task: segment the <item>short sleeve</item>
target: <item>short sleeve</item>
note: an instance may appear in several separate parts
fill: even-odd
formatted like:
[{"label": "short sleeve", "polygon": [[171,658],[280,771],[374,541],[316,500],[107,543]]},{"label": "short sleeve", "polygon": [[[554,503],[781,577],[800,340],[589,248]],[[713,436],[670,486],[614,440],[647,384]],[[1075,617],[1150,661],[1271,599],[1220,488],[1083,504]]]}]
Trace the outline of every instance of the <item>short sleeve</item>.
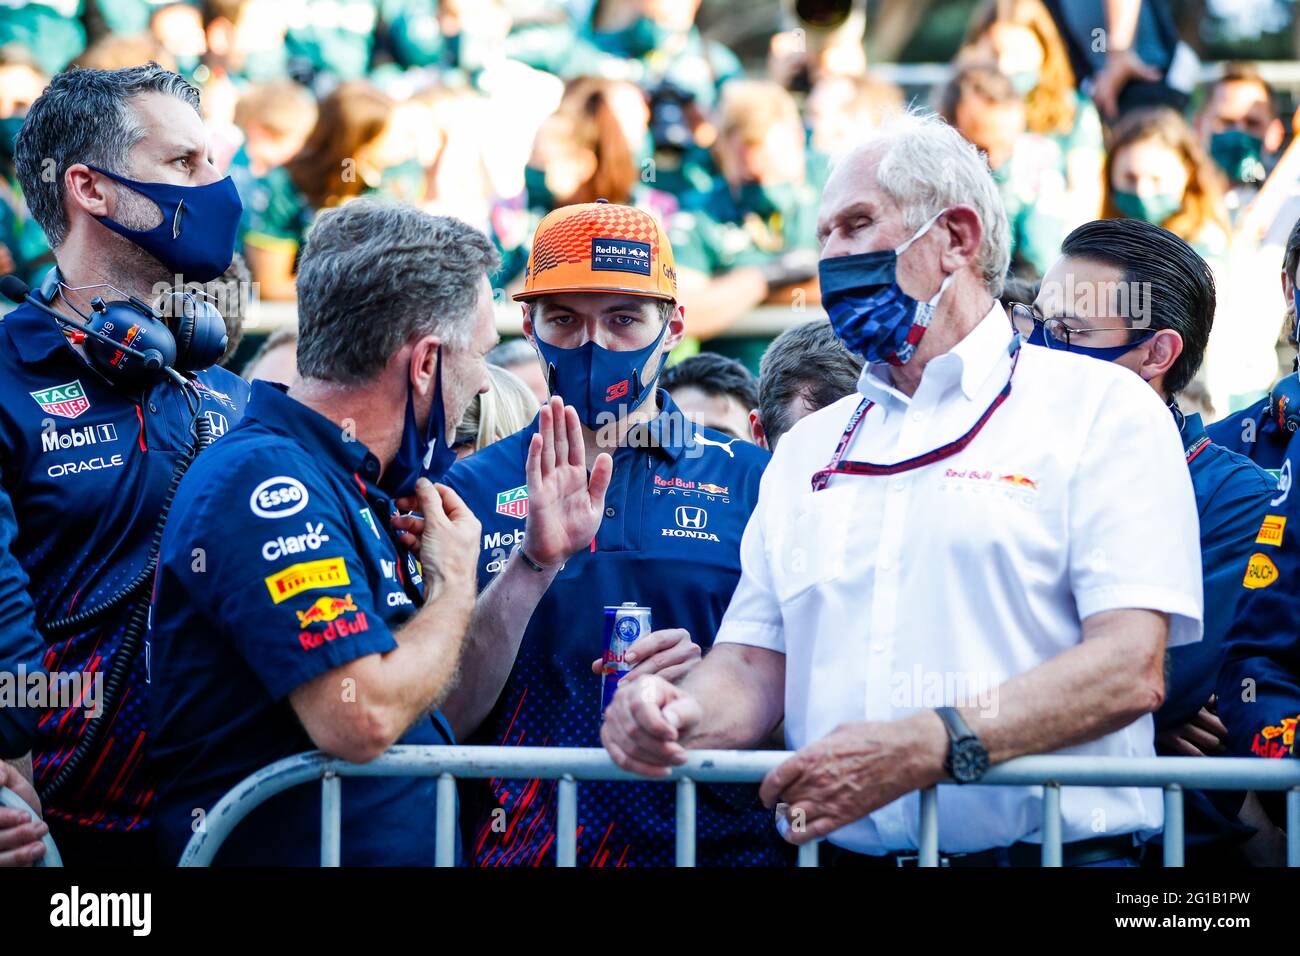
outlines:
[{"label": "short sleeve", "polygon": [[758,503],[745,528],[740,546],[741,576],[718,630],[713,644],[734,643],[764,648],[783,654],[786,649],[781,609],[775,593],[768,557],[764,524],[774,490],[774,468],[768,467],[761,480]]},{"label": "short sleeve", "polygon": [[331,484],[317,476],[318,468],[271,449],[263,449],[240,463],[239,472],[219,498],[213,497],[196,526],[220,528],[218,533],[199,536],[206,558],[206,597],[235,648],[274,699],[280,699],[305,682],[363,656],[390,651],[397,646],[370,585],[350,517],[352,513]]},{"label": "short sleeve", "polygon": [[1200,640],[1202,621],[1202,590],[1198,517],[1193,489],[1176,424],[1153,390],[1136,376],[1116,376],[1099,404],[1069,490],[1069,577],[1080,620],[1110,610],[1133,608],[1158,611],[1170,615],[1169,647]]}]

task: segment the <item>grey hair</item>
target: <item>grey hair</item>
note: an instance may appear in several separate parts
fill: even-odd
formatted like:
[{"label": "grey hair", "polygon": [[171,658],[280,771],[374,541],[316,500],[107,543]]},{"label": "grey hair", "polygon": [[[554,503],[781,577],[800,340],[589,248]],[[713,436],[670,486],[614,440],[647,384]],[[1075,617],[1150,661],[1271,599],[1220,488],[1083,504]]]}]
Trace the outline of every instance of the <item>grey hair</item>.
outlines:
[{"label": "grey hair", "polygon": [[975,147],[932,111],[910,108],[886,120],[871,138],[861,143],[854,152],[882,152],[875,175],[884,193],[902,209],[904,226],[914,231],[945,208],[965,204],[975,210],[984,229],[976,261],[990,294],[999,296],[1010,264],[1010,231],[1003,203],[988,166]]},{"label": "grey hair", "polygon": [[65,241],[69,225],[64,204],[65,194],[64,177],[69,166],[80,163],[98,166],[120,175],[127,175],[128,152],[146,135],[127,104],[132,98],[150,92],[178,97],[199,112],[199,91],[179,75],[152,63],[118,70],[71,69],[56,76],[29,109],[17,138],[15,160],[17,174],[25,200],[34,219],[40,224],[52,248],[57,248]]},{"label": "grey hair", "polygon": [[479,304],[484,276],[498,268],[500,258],[491,241],[480,231],[453,217],[428,214],[405,204],[358,199],[322,213],[308,234],[297,277],[299,326],[298,369],[301,376],[347,385],[373,380],[397,351],[412,338],[433,333],[453,347],[465,347],[472,335],[474,313]]}]

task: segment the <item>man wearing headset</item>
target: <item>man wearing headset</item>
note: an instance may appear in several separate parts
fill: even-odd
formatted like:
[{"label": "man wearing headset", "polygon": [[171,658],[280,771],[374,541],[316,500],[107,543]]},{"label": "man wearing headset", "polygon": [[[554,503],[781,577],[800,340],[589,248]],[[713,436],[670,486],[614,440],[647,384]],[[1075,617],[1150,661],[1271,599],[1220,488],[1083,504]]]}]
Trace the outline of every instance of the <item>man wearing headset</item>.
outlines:
[{"label": "man wearing headset", "polygon": [[150,806],[154,788],[146,758],[146,663],[143,645],[154,551],[171,486],[202,441],[220,437],[242,414],[248,386],[213,363],[226,345],[219,315],[188,301],[186,317],[158,319],[147,306],[163,290],[217,278],[231,263],[241,203],[232,183],[212,166],[196,90],[180,77],[153,64],[115,71],[75,70],[59,75],[32,105],[17,140],[16,165],[25,199],[55,252],[57,267],[0,325],[0,546],[27,576],[0,573],[0,605],[13,608],[30,599],[35,622],[20,614],[0,616],[0,664],[26,692],[19,701],[23,719],[0,723],[0,756],[14,758],[30,750],[43,824],[14,824],[18,814],[0,816],[0,862],[31,863],[41,854],[36,842],[48,825],[65,861],[77,865],[152,863]]}]

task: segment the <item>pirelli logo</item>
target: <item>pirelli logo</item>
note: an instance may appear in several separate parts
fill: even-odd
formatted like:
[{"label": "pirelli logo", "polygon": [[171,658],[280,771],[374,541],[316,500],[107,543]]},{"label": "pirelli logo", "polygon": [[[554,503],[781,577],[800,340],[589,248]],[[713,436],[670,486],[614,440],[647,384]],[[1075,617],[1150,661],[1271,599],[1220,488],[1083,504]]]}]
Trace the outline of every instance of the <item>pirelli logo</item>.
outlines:
[{"label": "pirelli logo", "polygon": [[295,564],[264,579],[274,603],[278,604],[305,591],[351,584],[344,558],[330,558]]},{"label": "pirelli logo", "polygon": [[1281,545],[1287,519],[1285,515],[1266,515],[1262,523],[1260,530],[1256,539],[1256,543],[1277,546]]}]

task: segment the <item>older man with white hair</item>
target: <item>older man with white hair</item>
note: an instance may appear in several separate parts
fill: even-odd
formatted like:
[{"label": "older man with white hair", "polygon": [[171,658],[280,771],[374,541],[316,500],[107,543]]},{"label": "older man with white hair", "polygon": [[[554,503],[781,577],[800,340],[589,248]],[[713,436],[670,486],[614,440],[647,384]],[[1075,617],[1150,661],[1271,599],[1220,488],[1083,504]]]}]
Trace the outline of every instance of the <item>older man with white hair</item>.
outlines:
[{"label": "older man with white hair", "polygon": [[[759,747],[783,722],[786,744],[798,752],[767,775],[761,792],[794,844],[829,836],[835,864],[894,867],[916,859],[920,838],[918,790],[942,782],[977,784],[989,766],[1026,754],[1053,752],[1105,756],[1153,756],[1152,718],[1163,697],[1165,646],[1199,640],[1202,614],[1197,513],[1176,427],[1152,390],[1111,365],[1019,342],[997,298],[1008,263],[1008,227],[993,180],[974,148],[934,117],[909,113],[844,158],[826,183],[819,220],[823,301],[840,341],[867,360],[856,393],[804,419],[784,437],[768,469],[742,544],[742,577],[709,656],[677,685],[648,676],[620,690],[606,715],[601,738],[619,766],[661,776],[696,748]],[[948,865],[1038,865],[1042,839],[1042,791],[1032,787],[945,787],[940,790],[939,850]],[[1134,865],[1143,839],[1163,825],[1159,794],[1133,788],[1066,788],[1061,800],[1065,865]]]}]

